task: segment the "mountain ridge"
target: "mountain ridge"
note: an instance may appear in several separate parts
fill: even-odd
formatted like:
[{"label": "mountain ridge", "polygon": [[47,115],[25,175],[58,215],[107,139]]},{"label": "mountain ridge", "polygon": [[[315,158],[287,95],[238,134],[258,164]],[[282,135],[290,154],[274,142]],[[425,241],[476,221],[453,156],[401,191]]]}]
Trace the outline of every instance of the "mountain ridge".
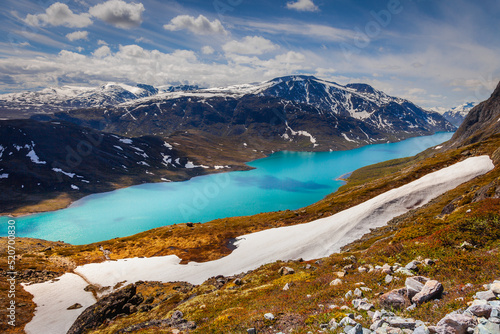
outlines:
[{"label": "mountain ridge", "polygon": [[40,120],[59,119],[90,127],[97,123],[105,124],[105,131],[117,133],[127,136],[137,136],[148,134],[167,136],[179,131],[201,130],[207,134],[229,138],[240,144],[257,137],[263,139],[277,149],[322,151],[349,149],[369,144],[400,140],[411,137],[431,134],[440,131],[451,131],[456,128],[438,114],[426,111],[407,100],[391,97],[365,84],[353,84],[345,86],[308,76],[288,76],[260,83],[187,91],[161,93],[124,102],[111,107],[83,109],[57,112],[50,116],[39,115],[33,117]]}]

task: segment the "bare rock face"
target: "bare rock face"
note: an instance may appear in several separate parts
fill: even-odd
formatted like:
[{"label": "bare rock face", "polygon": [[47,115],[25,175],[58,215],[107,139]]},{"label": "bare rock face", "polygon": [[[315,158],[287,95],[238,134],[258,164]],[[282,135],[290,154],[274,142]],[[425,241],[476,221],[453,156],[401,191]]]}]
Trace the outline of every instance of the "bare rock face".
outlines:
[{"label": "bare rock face", "polygon": [[103,298],[93,305],[87,308],[77,319],[68,332],[68,334],[80,334],[90,329],[94,329],[100,326],[105,320],[113,318],[120,314],[130,314],[137,310],[137,306],[144,300],[141,294],[136,294],[136,284],[132,284]]},{"label": "bare rock face", "polygon": [[401,289],[396,289],[386,293],[379,297],[380,304],[384,307],[398,309],[402,309],[407,307],[410,305],[410,301],[408,297],[406,287]]},{"label": "bare rock face", "polygon": [[425,284],[420,292],[419,292],[412,298],[412,302],[418,305],[433,299],[439,298],[441,295],[444,289],[441,283],[435,280],[430,280],[425,283]]}]

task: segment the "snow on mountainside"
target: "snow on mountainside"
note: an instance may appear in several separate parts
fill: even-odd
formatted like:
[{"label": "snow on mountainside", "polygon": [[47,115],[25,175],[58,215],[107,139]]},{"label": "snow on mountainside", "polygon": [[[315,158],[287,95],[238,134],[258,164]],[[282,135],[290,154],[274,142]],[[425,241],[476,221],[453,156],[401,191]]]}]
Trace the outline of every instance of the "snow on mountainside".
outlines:
[{"label": "snow on mountainside", "polygon": [[479,103],[475,102],[468,102],[459,106],[449,109],[436,107],[429,110],[439,113],[451,123],[456,126],[459,127],[462,123],[472,108],[473,108]]},{"label": "snow on mountainside", "polygon": [[273,79],[265,82],[204,89],[194,86],[168,86],[157,88],[145,85],[131,86],[111,83],[95,88],[64,87],[33,92],[0,96],[0,118],[22,118],[22,113],[30,117],[34,114],[46,113],[35,117],[39,120],[59,119],[95,128],[95,124],[105,124],[107,131],[129,136],[140,136],[148,134],[169,135],[177,131],[195,130],[214,135],[241,139],[264,138],[266,142],[279,145],[270,150],[281,149],[301,150],[305,149],[326,150],[348,149],[368,144],[399,140],[415,136],[427,135],[440,131],[451,131],[456,129],[439,114],[426,111],[407,100],[390,96],[366,84],[353,84],[343,85],[304,75],[293,75]]},{"label": "snow on mountainside", "polygon": [[155,95],[159,93],[186,90],[199,89],[199,86],[164,86],[157,88],[149,85],[141,84],[134,86],[118,83],[108,83],[97,87],[89,87],[67,86],[46,88],[40,91],[16,93],[12,93],[0,95],[0,118],[26,118],[35,113],[48,113],[79,108],[95,108],[113,106],[124,102]]}]

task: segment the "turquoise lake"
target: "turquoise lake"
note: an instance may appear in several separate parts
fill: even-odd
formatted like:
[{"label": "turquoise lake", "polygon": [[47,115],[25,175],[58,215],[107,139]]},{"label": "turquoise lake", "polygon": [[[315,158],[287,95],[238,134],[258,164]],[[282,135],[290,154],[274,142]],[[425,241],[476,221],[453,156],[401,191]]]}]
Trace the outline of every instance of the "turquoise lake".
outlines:
[{"label": "turquoise lake", "polygon": [[[431,136],[413,138],[396,143],[371,145],[348,151],[310,153],[298,152],[281,152],[247,164],[257,169],[248,171],[224,173],[197,177],[184,182],[145,184],[105,193],[88,196],[74,203],[70,207],[58,211],[15,218],[16,237],[31,237],[55,241],[60,240],[74,244],[86,244],[130,235],[161,226],[190,222],[205,222],[218,218],[248,215],[272,211],[301,208],[318,201],[339,188],[344,183],[335,180],[340,176],[364,166],[383,161],[414,155],[428,148],[451,139],[452,133],[439,133]],[[7,236],[7,217],[0,217],[0,236]]]}]

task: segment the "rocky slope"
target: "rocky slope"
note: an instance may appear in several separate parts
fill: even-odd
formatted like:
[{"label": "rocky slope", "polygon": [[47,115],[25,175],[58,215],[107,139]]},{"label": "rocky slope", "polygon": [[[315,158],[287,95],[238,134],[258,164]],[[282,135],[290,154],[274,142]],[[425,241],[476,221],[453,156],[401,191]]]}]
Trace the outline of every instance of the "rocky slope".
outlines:
[{"label": "rocky slope", "polygon": [[89,126],[99,122],[104,123],[106,131],[132,136],[151,134],[167,136],[179,131],[200,131],[205,134],[230,139],[238,144],[250,141],[261,140],[274,149],[305,150],[334,150],[354,148],[368,144],[401,140],[409,137],[453,130],[454,126],[437,113],[427,112],[407,100],[391,97],[365,84],[354,84],[343,86],[308,76],[288,76],[261,83],[199,90],[157,94],[152,96],[122,103],[110,108],[95,108],[58,112],[50,117]]},{"label": "rocky slope", "polygon": [[64,122],[40,122],[32,120],[0,121],[0,186],[2,190],[0,197],[0,212],[9,212],[25,205],[32,205],[51,198],[61,198],[61,201],[75,199],[91,193],[113,190],[121,186],[151,182],[159,182],[183,180],[204,173],[211,168],[197,164],[181,153],[171,144],[158,137],[150,136],[131,138],[110,134]]}]

